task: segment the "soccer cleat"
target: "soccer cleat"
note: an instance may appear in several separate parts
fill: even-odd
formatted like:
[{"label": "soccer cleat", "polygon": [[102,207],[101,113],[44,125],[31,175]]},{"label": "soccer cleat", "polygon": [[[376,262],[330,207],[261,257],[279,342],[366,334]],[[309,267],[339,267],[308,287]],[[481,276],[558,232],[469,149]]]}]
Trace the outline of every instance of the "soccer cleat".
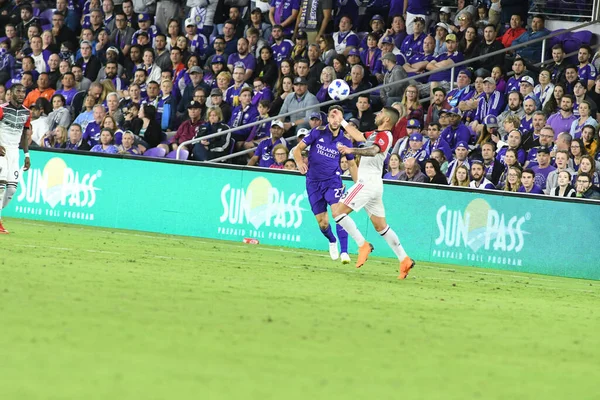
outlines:
[{"label": "soccer cleat", "polygon": [[332,242],[334,243],[329,243],[329,253],[332,260],[336,260],[339,258],[339,254],[337,244],[337,242]]},{"label": "soccer cleat", "polygon": [[359,248],[357,261],[356,264],[356,268],[360,268],[367,260],[369,255],[374,249],[374,248],[370,243],[365,241],[365,243]]},{"label": "soccer cleat", "polygon": [[400,273],[399,274],[398,279],[405,279],[407,276],[409,272],[415,265],[415,261],[410,258],[410,257],[406,256],[400,263],[399,269]]},{"label": "soccer cleat", "polygon": [[0,221],[0,234],[9,234],[9,231],[4,228],[1,219]]},{"label": "soccer cleat", "polygon": [[349,254],[344,252],[345,253],[341,253],[340,257],[342,264],[349,264],[351,260]]}]

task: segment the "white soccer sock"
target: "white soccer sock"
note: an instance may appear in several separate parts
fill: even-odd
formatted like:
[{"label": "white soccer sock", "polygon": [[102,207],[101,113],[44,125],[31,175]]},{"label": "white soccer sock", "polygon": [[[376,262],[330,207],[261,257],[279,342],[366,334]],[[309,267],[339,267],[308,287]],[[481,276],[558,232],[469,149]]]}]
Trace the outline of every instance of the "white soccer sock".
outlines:
[{"label": "white soccer sock", "polygon": [[336,223],[342,226],[346,231],[355,241],[360,248],[365,242],[365,237],[361,234],[352,218],[346,214],[341,214],[335,218]]},{"label": "white soccer sock", "polygon": [[0,184],[0,218],[3,206],[4,199],[6,188],[6,184]]},{"label": "white soccer sock", "polygon": [[2,208],[6,208],[12,199],[17,190],[17,184],[15,183],[10,182],[6,184],[6,189],[3,195],[2,204]]},{"label": "white soccer sock", "polygon": [[388,226],[383,230],[378,232],[384,239],[397,256],[401,262],[407,255],[396,233]]}]

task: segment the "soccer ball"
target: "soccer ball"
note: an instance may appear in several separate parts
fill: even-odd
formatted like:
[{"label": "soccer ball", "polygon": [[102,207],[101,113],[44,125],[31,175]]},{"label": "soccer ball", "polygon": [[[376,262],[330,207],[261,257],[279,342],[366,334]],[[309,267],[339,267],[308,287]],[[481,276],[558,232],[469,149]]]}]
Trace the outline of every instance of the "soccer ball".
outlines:
[{"label": "soccer ball", "polygon": [[348,85],[344,80],[340,79],[336,79],[329,85],[328,89],[328,93],[331,99],[339,101],[345,100],[350,94],[350,89]]}]

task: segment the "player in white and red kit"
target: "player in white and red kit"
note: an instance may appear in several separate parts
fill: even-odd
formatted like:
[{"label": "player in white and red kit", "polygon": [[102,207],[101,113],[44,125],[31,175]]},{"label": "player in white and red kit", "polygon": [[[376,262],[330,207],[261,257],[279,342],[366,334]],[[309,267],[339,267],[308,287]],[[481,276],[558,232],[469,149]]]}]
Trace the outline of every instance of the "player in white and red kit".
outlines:
[{"label": "player in white and red kit", "polygon": [[[11,91],[11,97],[8,103],[0,104],[0,218],[1,216],[1,212],[9,203],[16,192],[19,178],[19,145],[21,145],[25,155],[24,171],[28,170],[30,166],[30,160],[28,150],[28,146],[27,131],[30,127],[30,111],[22,105],[26,95],[26,90],[22,84],[17,84],[12,86]],[[9,232],[4,228],[0,219],[0,234],[8,234]]]},{"label": "player in white and red kit", "polygon": [[359,247],[359,252],[356,267],[360,268],[366,261],[369,255],[373,251],[373,247],[363,236],[357,228],[355,223],[349,215],[353,211],[358,211],[363,208],[367,211],[375,229],[385,240],[397,256],[400,262],[398,279],[405,279],[415,262],[407,255],[396,234],[387,223],[385,219],[385,211],[382,200],[383,192],[383,168],[386,157],[393,144],[391,131],[399,118],[398,111],[391,107],[384,107],[374,120],[377,127],[376,131],[369,132],[365,135],[343,119],[343,114],[336,110],[332,111],[334,117],[354,140],[366,144],[361,148],[354,148],[343,146],[339,148],[340,153],[358,155],[362,156],[358,168],[358,180],[344,195],[340,201],[332,207],[332,214],[337,224],[341,225],[356,242]]}]

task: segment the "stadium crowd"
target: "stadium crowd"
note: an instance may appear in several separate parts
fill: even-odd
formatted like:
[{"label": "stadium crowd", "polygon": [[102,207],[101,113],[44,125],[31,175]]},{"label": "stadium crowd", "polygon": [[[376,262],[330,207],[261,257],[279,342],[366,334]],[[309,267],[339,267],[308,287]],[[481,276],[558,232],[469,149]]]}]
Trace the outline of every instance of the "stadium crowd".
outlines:
[{"label": "stadium crowd", "polygon": [[[581,43],[575,61],[567,57],[560,42],[551,48],[551,59],[540,66],[542,41],[502,54],[485,57],[456,70],[456,83],[451,91],[451,65],[548,35],[543,15],[535,15],[527,26],[527,3],[501,0],[457,1],[458,7],[436,6],[429,0],[273,0],[269,1],[229,0],[148,1],[134,0],[66,0],[46,1],[0,0],[0,63],[0,103],[6,99],[13,84],[22,82],[28,93],[24,103],[31,111],[32,126],[30,146],[119,154],[163,156],[174,153],[182,142],[235,128],[234,132],[198,142],[182,153],[191,160],[208,161],[243,150],[254,152],[227,161],[269,168],[296,169],[291,147],[313,129],[326,124],[328,86],[336,79],[346,80],[353,94],[369,89],[377,90],[341,102],[346,119],[363,131],[375,130],[375,114],[384,106],[394,106],[402,117],[393,130],[394,146],[388,159],[386,179],[425,182],[558,196],[600,199],[600,157],[598,133],[600,82],[589,43]],[[291,117],[248,127],[244,125],[289,112]],[[341,169],[347,171],[347,162],[342,158]],[[376,87],[404,80],[396,85]]]}]

